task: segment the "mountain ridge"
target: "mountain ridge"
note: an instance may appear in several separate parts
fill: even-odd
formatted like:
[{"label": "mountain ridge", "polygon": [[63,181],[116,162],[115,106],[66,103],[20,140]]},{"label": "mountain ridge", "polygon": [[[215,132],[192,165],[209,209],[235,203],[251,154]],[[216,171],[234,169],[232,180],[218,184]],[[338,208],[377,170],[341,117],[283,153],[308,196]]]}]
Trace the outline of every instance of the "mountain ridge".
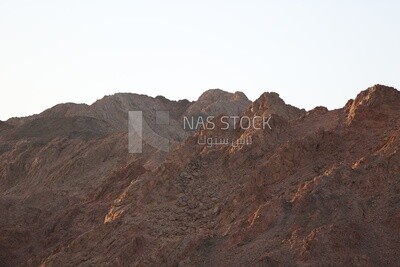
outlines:
[{"label": "mountain ridge", "polygon": [[[55,113],[68,116],[37,118],[12,125],[0,123],[0,211],[9,216],[0,218],[0,262],[2,266],[94,266],[158,266],[162,265],[199,266],[205,265],[220,266],[255,265],[266,266],[325,265],[394,266],[398,260],[400,220],[400,182],[400,92],[390,87],[375,85],[363,91],[342,108],[334,110],[318,107],[308,111],[288,105],[275,93],[265,93],[252,103],[239,92],[233,93],[210,91],[198,102],[170,102],[162,97],[151,98],[164,112],[170,106],[170,136],[179,136],[182,116],[235,115],[251,117],[271,115],[271,128],[227,129],[201,129],[174,139],[174,145],[167,154],[145,144],[142,154],[128,154],[127,127],[123,128],[126,112],[136,105],[129,97],[100,100],[85,117],[59,107]],[[198,140],[205,135],[216,136],[238,140],[252,140],[250,144],[206,146],[198,144]],[[150,110],[146,99],[140,98],[140,106]]]}]

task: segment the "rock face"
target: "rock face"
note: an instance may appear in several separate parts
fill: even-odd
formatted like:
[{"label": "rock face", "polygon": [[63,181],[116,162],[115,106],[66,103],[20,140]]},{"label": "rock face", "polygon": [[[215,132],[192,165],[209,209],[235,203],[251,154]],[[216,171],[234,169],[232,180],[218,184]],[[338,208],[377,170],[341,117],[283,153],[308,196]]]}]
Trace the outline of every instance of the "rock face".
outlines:
[{"label": "rock face", "polygon": [[204,115],[210,115],[217,116],[221,114],[228,114],[233,116],[240,115],[245,108],[251,103],[245,95],[241,92],[229,93],[219,89],[211,89],[203,93],[196,102],[193,103],[188,109],[186,113],[187,116]]},{"label": "rock face", "polygon": [[351,100],[346,104],[347,114],[347,120],[348,124],[357,123],[370,126],[371,127],[383,127],[393,119],[396,120],[396,114],[393,109],[398,110],[400,100],[400,96],[395,88],[387,87],[380,85],[375,85],[360,93],[355,100]]},{"label": "rock face", "polygon": [[[283,266],[396,266],[399,258],[400,215],[400,92],[393,88],[377,85],[362,92],[342,109],[330,111],[321,106],[307,112],[288,105],[275,93],[265,93],[252,104],[241,92],[233,94],[217,90],[206,91],[195,103],[127,94],[106,97],[90,106],[72,104],[60,105],[35,116],[0,123],[0,211],[7,216],[0,217],[0,266]],[[126,125],[127,110],[142,109],[150,114],[146,119],[150,121],[154,110],[170,110],[171,124],[162,133],[173,139],[176,145],[172,151],[164,154],[146,145],[143,154],[127,154],[127,133],[121,125]],[[224,130],[218,128],[186,133],[178,126],[183,116],[203,116],[208,115],[271,116],[271,129],[243,128]],[[236,140],[251,138],[252,142],[239,145],[199,146],[198,139],[207,135],[224,137]]]},{"label": "rock face", "polygon": [[263,115],[265,116],[271,114],[278,115],[286,120],[290,120],[299,118],[303,114],[305,113],[305,110],[301,110],[297,108],[287,104],[281,99],[277,93],[273,92],[266,92],[261,95],[255,102],[251,104],[246,113],[246,115],[252,116],[259,115]]}]

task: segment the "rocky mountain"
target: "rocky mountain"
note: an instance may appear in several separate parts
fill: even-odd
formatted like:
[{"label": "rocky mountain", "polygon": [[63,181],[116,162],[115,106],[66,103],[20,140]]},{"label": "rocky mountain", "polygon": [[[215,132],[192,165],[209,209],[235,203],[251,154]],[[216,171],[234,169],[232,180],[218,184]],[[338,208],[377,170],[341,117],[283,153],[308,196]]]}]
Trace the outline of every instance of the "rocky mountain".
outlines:
[{"label": "rocky mountain", "polygon": [[[208,90],[195,102],[170,100],[130,94],[119,94],[103,98],[92,105],[62,104],[35,116],[11,120],[0,125],[0,211],[7,216],[0,217],[0,265],[5,266],[324,266],[396,266],[399,258],[400,213],[400,92],[390,87],[376,85],[362,92],[342,108],[330,111],[320,106],[308,112],[286,104],[276,93],[265,93],[252,104],[243,93],[228,93],[221,90]],[[173,139],[175,144],[168,154],[146,145],[142,154],[128,154],[127,143],[127,110],[146,110],[150,126],[155,110],[169,110],[171,123],[159,133]],[[253,118],[271,115],[270,128],[252,127],[221,128],[219,123],[215,129],[201,129],[195,132],[184,132],[181,126],[183,116],[205,116],[222,114]],[[212,145],[199,144],[199,139],[208,137],[222,137],[233,142]],[[237,140],[252,140],[246,143]]]},{"label": "rocky mountain", "polygon": [[[13,118],[0,124],[0,209],[7,215],[0,220],[0,266],[11,266],[26,264],[35,266],[44,258],[102,221],[112,200],[120,194],[130,181],[131,170],[127,172],[124,179],[118,176],[129,166],[138,174],[157,167],[164,159],[167,154],[148,145],[144,146],[142,154],[128,154],[128,111],[139,110],[143,112],[144,119],[154,131],[170,140],[172,145],[184,139],[188,134],[182,127],[182,117],[193,103],[186,100],[178,101],[171,101],[163,97],[152,98],[144,95],[130,94],[117,94],[112,96],[107,96],[91,105],[66,103],[58,105],[39,114],[23,118]],[[169,111],[169,124],[164,127],[155,127],[155,114],[157,110]],[[244,105],[240,100],[229,104],[241,110]],[[232,94],[225,92],[227,106]]]},{"label": "rocky mountain", "polygon": [[251,103],[245,95],[245,94],[241,92],[229,93],[219,89],[213,89],[205,92],[200,96],[198,100],[191,105],[186,112],[186,116],[205,115],[209,115],[211,114],[215,116],[222,114],[228,114],[232,116],[241,115],[242,111]]}]

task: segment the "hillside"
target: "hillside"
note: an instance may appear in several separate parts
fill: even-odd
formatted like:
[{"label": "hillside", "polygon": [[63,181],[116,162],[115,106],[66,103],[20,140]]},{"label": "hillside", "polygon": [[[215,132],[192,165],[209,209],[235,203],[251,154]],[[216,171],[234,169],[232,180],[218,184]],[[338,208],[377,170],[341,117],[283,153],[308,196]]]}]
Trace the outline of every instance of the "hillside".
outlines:
[{"label": "hillside", "polygon": [[[25,118],[16,118],[0,125],[0,211],[7,215],[0,219],[0,265],[5,266],[376,266],[394,266],[398,264],[400,243],[400,92],[392,87],[376,85],[363,91],[341,109],[331,111],[321,106],[307,112],[287,104],[275,93],[264,93],[252,104],[243,93],[228,93],[218,89],[205,92],[197,101],[171,101],[162,97],[152,98],[140,95],[122,94],[106,97],[90,105],[59,105],[41,114]],[[168,154],[146,145],[142,154],[129,154],[127,142],[127,110],[144,110],[148,121],[154,120],[154,110],[169,110],[170,124],[158,133],[171,139],[174,145]],[[202,116],[237,115],[252,118],[271,115],[270,129],[249,127],[223,130],[219,123],[215,129],[203,129],[193,132],[183,131],[181,122],[184,116]],[[198,139],[207,136],[252,140],[249,144],[210,146],[199,144]]]}]

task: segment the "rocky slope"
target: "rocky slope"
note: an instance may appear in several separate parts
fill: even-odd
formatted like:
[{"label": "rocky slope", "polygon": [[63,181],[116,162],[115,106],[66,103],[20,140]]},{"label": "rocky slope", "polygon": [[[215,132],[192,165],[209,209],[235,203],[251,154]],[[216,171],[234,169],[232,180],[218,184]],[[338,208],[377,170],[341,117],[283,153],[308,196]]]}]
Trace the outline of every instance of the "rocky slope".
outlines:
[{"label": "rocky slope", "polygon": [[[14,118],[0,124],[0,210],[7,215],[0,220],[0,266],[11,266],[26,264],[35,266],[44,258],[94,226],[102,223],[110,204],[129,183],[132,174],[138,175],[157,166],[164,160],[166,153],[158,150],[148,145],[144,145],[144,154],[128,154],[128,110],[141,110],[145,121],[159,134],[176,143],[185,138],[188,134],[181,126],[182,117],[193,103],[186,100],[178,101],[171,101],[163,97],[152,98],[144,95],[128,94],[117,94],[112,96],[107,96],[91,105],[75,104],[60,104],[37,115],[23,118]],[[169,111],[169,124],[164,127],[155,127],[155,110]],[[244,104],[239,101],[230,104],[240,110]],[[232,94],[226,92],[227,103]],[[134,170],[125,171],[128,167]]]},{"label": "rocky slope", "polygon": [[[124,121],[124,107],[135,108],[130,99],[119,95],[107,104],[106,98],[91,106],[69,106],[47,114],[62,114],[55,116],[42,114],[34,117],[9,121],[5,129],[0,131],[1,187],[0,210],[7,215],[0,220],[0,264],[6,266],[26,265],[34,266],[262,266],[396,266],[399,258],[400,233],[400,92],[393,88],[377,85],[362,92],[341,109],[330,111],[321,106],[307,112],[288,105],[274,93],[266,93],[251,104],[242,93],[231,94],[218,90],[206,92],[194,103],[169,101],[163,98],[152,99],[158,105],[173,110],[171,118],[178,122],[184,115],[198,116],[235,113],[250,117],[271,115],[270,129],[203,129],[191,134],[185,133],[171,152],[158,158],[157,164],[147,164],[159,152],[146,145],[144,154],[132,155],[127,154],[127,135],[117,127]],[[247,144],[206,146],[198,143],[198,139],[209,136],[253,141]]]}]

